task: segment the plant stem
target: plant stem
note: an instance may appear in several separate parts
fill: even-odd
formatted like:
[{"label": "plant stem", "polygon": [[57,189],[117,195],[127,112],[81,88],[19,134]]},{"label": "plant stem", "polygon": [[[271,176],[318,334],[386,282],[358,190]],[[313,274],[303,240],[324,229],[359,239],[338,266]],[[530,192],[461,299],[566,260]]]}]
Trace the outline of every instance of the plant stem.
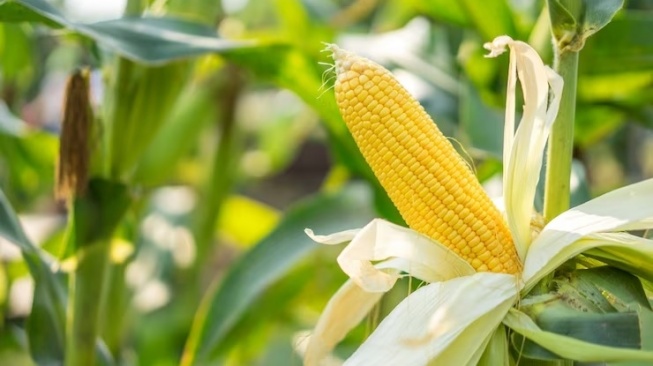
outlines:
[{"label": "plant stem", "polygon": [[563,77],[564,85],[559,112],[552,129],[548,148],[546,177],[544,201],[544,215],[547,222],[568,209],[570,204],[570,184],[574,129],[576,98],[576,94],[578,63],[578,52],[556,50],[554,69]]},{"label": "plant stem", "polygon": [[75,250],[76,267],[70,278],[70,287],[68,295],[65,358],[65,366],[92,366],[105,357],[105,353],[96,347],[98,341],[100,315],[104,314],[103,309],[110,249],[113,234],[131,204],[131,197],[127,188],[123,184],[94,177],[89,183],[86,195],[75,198],[71,205],[67,232],[69,243]]},{"label": "plant stem", "polygon": [[73,366],[96,365],[96,350],[95,346],[98,332],[102,301],[105,275],[107,268],[109,247],[108,243],[96,243],[78,250],[77,254],[78,258],[77,268],[71,278],[71,290],[70,298],[73,304],[69,308],[69,321],[67,334],[65,366]]},{"label": "plant stem", "polygon": [[236,68],[230,65],[226,74],[227,79],[219,97],[221,98],[221,115],[218,128],[219,136],[218,146],[213,157],[213,164],[209,179],[206,186],[202,204],[199,209],[195,234],[198,250],[198,258],[205,259],[209,249],[212,248],[211,242],[215,231],[215,223],[220,213],[220,209],[224,200],[229,193],[233,184],[238,153],[236,137],[237,133],[237,127],[235,121],[236,104],[243,84],[240,74]]},{"label": "plant stem", "polygon": [[112,356],[116,359],[120,357],[120,353],[124,340],[126,326],[129,313],[128,311],[130,291],[126,287],[125,271],[126,273],[127,263],[110,263],[105,274],[106,278],[105,283],[105,297],[103,317],[99,319],[100,327],[100,334]]}]

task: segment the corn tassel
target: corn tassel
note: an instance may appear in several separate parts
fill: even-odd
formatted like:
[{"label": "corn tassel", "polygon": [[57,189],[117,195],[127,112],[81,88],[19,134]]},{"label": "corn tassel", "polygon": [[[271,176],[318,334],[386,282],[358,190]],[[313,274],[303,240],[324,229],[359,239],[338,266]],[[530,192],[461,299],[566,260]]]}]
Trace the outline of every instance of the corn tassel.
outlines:
[{"label": "corn tassel", "polygon": [[491,201],[470,169],[419,103],[399,83],[388,70],[371,61],[339,48],[335,45],[328,45],[335,61],[336,80],[334,90],[340,111],[361,152],[404,219],[411,228],[445,245],[470,263],[476,270],[517,274],[522,268],[513,243],[511,234],[501,214]]},{"label": "corn tassel", "polygon": [[93,114],[90,100],[89,71],[77,70],[68,80],[66,90],[58,159],[56,171],[56,180],[55,195],[58,199],[67,200],[84,194],[87,188],[90,159],[90,138],[92,127]]}]

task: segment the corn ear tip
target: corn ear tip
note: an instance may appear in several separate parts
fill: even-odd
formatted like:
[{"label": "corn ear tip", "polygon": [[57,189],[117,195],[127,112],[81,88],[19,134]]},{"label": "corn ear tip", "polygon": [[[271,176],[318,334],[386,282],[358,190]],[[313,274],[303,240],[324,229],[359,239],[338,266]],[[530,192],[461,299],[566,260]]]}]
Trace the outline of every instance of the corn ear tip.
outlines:
[{"label": "corn ear tip", "polygon": [[337,44],[333,43],[323,42],[325,48],[321,51],[326,52],[330,52],[333,59],[336,73],[337,76],[348,70],[354,62],[356,58],[360,58],[356,54],[341,48]]}]

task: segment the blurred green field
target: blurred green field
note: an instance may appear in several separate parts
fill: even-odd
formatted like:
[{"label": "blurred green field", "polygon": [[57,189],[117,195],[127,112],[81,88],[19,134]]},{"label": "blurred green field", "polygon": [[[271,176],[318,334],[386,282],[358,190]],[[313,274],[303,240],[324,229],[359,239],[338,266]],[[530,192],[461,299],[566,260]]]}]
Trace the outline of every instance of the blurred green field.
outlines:
[{"label": "blurred green field", "polygon": [[[546,1],[344,0],[133,0],[110,2],[11,0],[0,3],[0,365],[302,365],[301,357],[293,350],[293,339],[314,326],[327,301],[346,279],[336,262],[339,247],[318,246],[303,232],[306,227],[322,234],[357,228],[378,216],[401,225],[403,221],[360,154],[339,113],[332,93],[333,75],[324,43],[333,43],[383,64],[416,96],[441,129],[469,159],[491,196],[500,194],[503,121],[508,58],[487,59],[482,44],[503,33],[532,45],[549,65],[553,59]],[[572,175],[572,206],[612,189],[653,176],[653,1],[629,0],[606,27],[588,40],[580,55]],[[88,73],[93,118],[87,136],[87,191],[58,200],[55,195],[66,81],[78,69]],[[348,356],[372,329],[373,319],[355,329],[337,348],[337,355]],[[376,317],[383,317],[415,284],[406,278],[384,298]],[[539,191],[535,207],[541,208],[543,195]]]}]

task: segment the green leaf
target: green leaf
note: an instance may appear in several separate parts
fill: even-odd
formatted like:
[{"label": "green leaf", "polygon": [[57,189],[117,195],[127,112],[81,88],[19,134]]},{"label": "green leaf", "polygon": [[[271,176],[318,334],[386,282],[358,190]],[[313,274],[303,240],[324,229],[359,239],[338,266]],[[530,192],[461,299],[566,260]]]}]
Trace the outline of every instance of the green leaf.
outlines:
[{"label": "green leaf", "polygon": [[114,20],[85,25],[77,24],[75,27],[77,31],[93,39],[108,48],[130,59],[149,64],[158,64],[178,59],[201,55],[208,53],[218,53],[252,44],[251,42],[227,40],[219,38],[212,28],[198,24],[178,19],[166,18],[123,18]]},{"label": "green leaf", "polygon": [[[59,18],[60,20],[64,18],[58,11],[47,3],[40,1],[9,1],[5,0],[0,2],[0,22],[37,22],[45,24],[51,27],[59,27],[62,23],[52,20],[53,17]],[[43,15],[43,12],[44,12],[50,15]],[[26,5],[31,4],[32,6]]]},{"label": "green leaf", "polygon": [[0,189],[0,235],[11,242],[15,244],[24,252],[34,253],[36,249],[31,243],[24,232],[14,211],[4,193]]},{"label": "green leaf", "polygon": [[581,31],[584,37],[586,38],[597,32],[609,23],[617,12],[623,7],[624,0],[584,0],[585,7],[584,18],[581,25]]},{"label": "green leaf", "polygon": [[612,313],[617,311],[608,300],[604,297],[602,292],[585,276],[582,270],[569,272],[564,276],[558,277],[553,280],[556,288],[556,294],[562,298],[562,302],[576,311],[580,311],[594,313]]},{"label": "green leaf", "polygon": [[561,50],[577,52],[583,48],[587,39],[610,22],[616,13],[623,5],[623,0],[547,0],[552,28],[557,47]]},{"label": "green leaf", "polygon": [[507,35],[516,36],[516,30],[511,9],[506,0],[488,0],[484,1],[468,0],[460,0],[460,5],[465,11],[472,24],[484,40],[489,41],[500,35]]},{"label": "green leaf", "polygon": [[595,248],[585,252],[584,254],[592,258],[600,259],[603,262],[624,270],[630,273],[635,274],[649,281],[653,281],[653,271],[651,268],[649,258],[643,257],[640,251],[630,249],[626,247],[618,248],[600,247],[602,248]]},{"label": "green leaf", "polygon": [[[579,71],[582,75],[591,74],[632,74],[636,72],[650,72],[653,67],[653,38],[648,35],[653,26],[653,12],[639,12],[629,11],[614,20],[600,32],[591,38],[581,52],[579,67]],[[615,88],[620,89],[619,84],[615,83]],[[582,83],[578,86],[583,88]]]},{"label": "green leaf", "polygon": [[18,10],[12,7],[12,19],[16,20],[33,21],[37,17],[43,17],[55,23],[75,31],[92,39],[113,51],[127,58],[149,64],[158,64],[177,59],[190,57],[213,52],[222,52],[233,48],[251,45],[251,42],[226,40],[219,38],[213,28],[200,24],[167,17],[153,18],[143,18],[127,17],[114,20],[88,24],[72,22],[53,6],[42,0],[16,0],[16,2],[29,11]]},{"label": "green leaf", "polygon": [[31,358],[24,340],[26,335],[24,329],[17,324],[9,323],[3,323],[3,332],[0,332],[0,353],[3,363],[10,365],[22,365],[29,366],[34,365],[34,362]]},{"label": "green leaf", "polygon": [[[605,345],[613,347],[640,349],[642,344],[642,323],[640,317],[640,310],[649,308],[648,300],[638,279],[633,275],[612,267],[604,266],[571,271],[555,278],[554,282],[555,292],[523,299],[522,310],[532,318],[543,331],[568,336],[594,344]],[[514,345],[523,351],[524,356],[537,359],[558,359],[564,358],[530,340],[525,341],[522,336],[514,336]]]},{"label": "green leaf", "polygon": [[460,2],[447,0],[411,0],[412,4],[418,11],[438,20],[451,23],[462,26],[470,26],[470,20],[465,10],[462,6]]},{"label": "green leaf", "polygon": [[[536,320],[539,327],[544,331],[567,336],[590,343],[620,348],[639,349],[641,343],[638,313],[587,314],[578,312],[566,314],[542,314]],[[524,341],[522,337],[515,335],[513,345],[523,345],[522,355],[531,358],[548,360],[562,359],[563,357],[548,350],[529,340]]]},{"label": "green leaf", "polygon": [[[57,136],[50,133],[38,130],[27,129],[22,136],[11,136],[0,133],[0,152],[3,168],[4,189],[6,194],[11,197],[33,197],[45,194],[51,194],[54,180],[54,167],[59,145]],[[15,205],[20,205],[23,201],[17,201]]]},{"label": "green leaf", "polygon": [[[567,359],[588,362],[598,361],[603,362],[639,360],[650,362],[653,361],[653,352],[607,346],[586,342],[572,337],[561,335],[543,330],[526,314],[516,309],[511,309],[503,321],[505,325],[534,342],[556,354]],[[516,347],[517,353],[521,349],[520,342],[513,343]],[[601,330],[600,333],[606,333]]]},{"label": "green leaf", "polygon": [[54,365],[63,364],[65,344],[65,313],[66,301],[65,278],[61,273],[54,273],[44,266],[30,266],[30,273],[35,283],[34,294],[31,312],[26,325],[30,347],[30,354],[38,365]]},{"label": "green leaf", "polygon": [[[31,77],[35,70],[33,60],[37,57],[34,53],[34,48],[33,40],[28,30],[30,28],[20,24],[4,23],[0,25],[0,65],[4,85],[11,85],[20,89],[26,88],[29,84]],[[2,121],[0,121],[0,131],[2,128]],[[0,115],[5,113],[3,110]]]},{"label": "green leaf", "polygon": [[640,281],[637,277],[625,271],[609,266],[604,266],[584,270],[574,271],[582,278],[594,284],[606,298],[611,299],[611,303],[620,311],[633,310],[638,306],[651,310],[651,306]]},{"label": "green leaf", "polygon": [[50,270],[50,266],[35,246],[30,242],[22,228],[15,213],[1,190],[0,191],[0,235],[20,248],[35,283],[34,295],[31,314],[27,322],[27,329],[32,357],[40,364],[49,364],[63,359],[64,336],[65,292],[61,279]]},{"label": "green leaf", "polygon": [[192,148],[204,127],[208,126],[210,121],[216,119],[215,88],[205,85],[197,87],[192,87],[182,92],[174,106],[158,131],[139,159],[134,177],[134,181],[142,184],[151,185],[161,184],[175,172],[169,168],[175,165],[180,158]]},{"label": "green leaf", "polygon": [[553,35],[556,40],[561,40],[563,39],[568,40],[571,38],[577,27],[577,21],[575,18],[559,0],[547,0],[547,7],[549,11],[549,17],[551,22]]},{"label": "green leaf", "polygon": [[120,183],[104,179],[94,178],[89,182],[87,191],[84,196],[76,198],[74,204],[74,243],[79,246],[84,246],[92,244],[99,241],[103,241],[110,237],[131,203],[131,198],[128,190],[126,186]]},{"label": "green leaf", "polygon": [[[639,316],[640,323],[642,344],[641,347],[644,350],[649,351],[653,351],[653,312],[647,308],[643,308],[638,306],[636,310]],[[607,364],[610,366],[650,366],[652,362],[648,361],[628,361],[626,362],[614,362]]]},{"label": "green leaf", "polygon": [[121,58],[116,61],[115,66],[112,70],[115,76],[110,85],[111,93],[106,93],[105,102],[106,107],[105,136],[110,147],[111,177],[128,181],[138,160],[142,155],[144,149],[148,146],[158,133],[161,126],[170,114],[183,86],[187,81],[189,74],[189,65],[185,62],[175,62],[155,67],[138,64],[132,61]]},{"label": "green leaf", "polygon": [[493,333],[478,363],[478,366],[510,365],[509,361],[510,357],[508,353],[509,347],[505,326],[501,324]]},{"label": "green leaf", "polygon": [[184,354],[183,365],[208,364],[215,355],[215,351],[254,300],[268,287],[286,273],[297,263],[318,247],[303,232],[308,226],[318,232],[328,233],[360,227],[367,223],[374,215],[372,210],[370,193],[365,186],[349,186],[336,194],[322,194],[309,200],[300,203],[290,210],[276,229],[233,265],[216,290],[208,294],[196,316]]},{"label": "green leaf", "polygon": [[[302,1],[298,0],[279,0],[275,1],[275,9],[282,27],[290,34],[303,34],[307,36],[310,35],[311,25],[311,21]],[[302,37],[298,39],[304,40],[310,37]]]}]

